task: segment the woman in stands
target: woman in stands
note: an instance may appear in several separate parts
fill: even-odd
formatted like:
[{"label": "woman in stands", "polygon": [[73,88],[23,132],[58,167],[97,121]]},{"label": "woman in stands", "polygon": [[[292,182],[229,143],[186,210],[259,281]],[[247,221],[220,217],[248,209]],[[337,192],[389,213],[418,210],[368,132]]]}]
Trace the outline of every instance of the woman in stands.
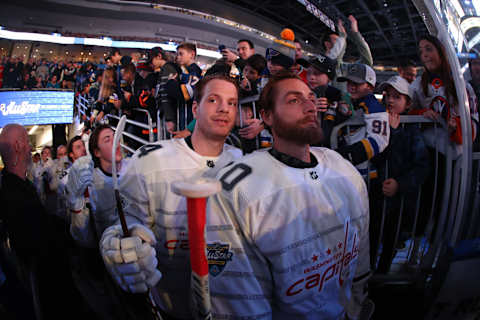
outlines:
[{"label": "woman in stands", "polygon": [[[452,74],[450,65],[447,59],[445,48],[437,38],[431,35],[424,35],[419,42],[419,52],[420,58],[425,68],[424,73],[412,83],[411,88],[413,90],[412,101],[412,109],[411,114],[423,114],[426,118],[435,119],[443,118],[447,122],[449,139],[457,144],[462,144],[462,135],[460,122],[459,103]],[[472,133],[473,139],[475,139],[478,125],[478,114],[476,96],[471,86],[466,83],[472,121]]]},{"label": "woman in stands", "polygon": [[91,120],[91,122],[95,121],[100,122],[106,114],[117,114],[122,104],[120,97],[119,89],[116,84],[117,74],[113,67],[108,67],[104,72],[99,94],[98,99],[94,107],[94,111]]}]

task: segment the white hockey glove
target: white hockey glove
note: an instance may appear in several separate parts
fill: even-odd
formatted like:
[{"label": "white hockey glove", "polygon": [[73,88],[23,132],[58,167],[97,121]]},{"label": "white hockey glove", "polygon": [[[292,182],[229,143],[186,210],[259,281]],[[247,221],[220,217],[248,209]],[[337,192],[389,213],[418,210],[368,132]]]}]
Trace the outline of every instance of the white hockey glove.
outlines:
[{"label": "white hockey glove", "polygon": [[107,269],[117,283],[123,290],[134,293],[147,292],[148,288],[155,286],[161,278],[161,274],[157,267],[158,263],[154,246],[156,242],[155,237],[151,230],[144,226],[139,224],[134,224],[130,226],[131,237],[126,238],[122,238],[123,233],[120,225],[112,226],[105,230],[100,241],[100,247],[102,256]]},{"label": "white hockey glove", "polygon": [[71,167],[68,175],[68,179],[66,187],[68,191],[68,198],[70,209],[75,211],[83,209],[84,203],[84,194],[87,187],[93,183],[93,162],[90,156],[85,156],[76,160]]}]

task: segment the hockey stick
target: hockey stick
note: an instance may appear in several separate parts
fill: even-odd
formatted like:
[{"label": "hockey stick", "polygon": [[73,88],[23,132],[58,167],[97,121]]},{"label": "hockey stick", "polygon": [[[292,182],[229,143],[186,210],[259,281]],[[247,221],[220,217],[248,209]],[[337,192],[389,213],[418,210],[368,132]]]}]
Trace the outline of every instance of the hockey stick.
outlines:
[{"label": "hockey stick", "polygon": [[[120,142],[125,126],[127,120],[125,115],[120,118],[120,119],[117,125],[115,132],[112,150],[112,176],[116,205],[119,217],[121,224],[124,237],[129,237],[130,235],[126,221],[125,216],[121,202],[121,198],[119,193],[117,171],[115,159],[116,159],[116,152]],[[151,308],[152,316],[157,320],[163,320],[159,312],[151,293],[153,289],[146,292],[145,299]]]},{"label": "hockey stick", "polygon": [[192,272],[191,277],[191,293],[193,305],[194,319],[203,320],[208,320],[212,319],[211,310],[211,305],[209,289],[208,270],[208,263],[206,255],[205,227],[206,223],[206,198],[221,191],[221,185],[219,181],[213,179],[197,178],[196,180],[188,181],[177,181],[172,184],[172,192],[187,197],[188,233],[190,253],[190,260]]}]

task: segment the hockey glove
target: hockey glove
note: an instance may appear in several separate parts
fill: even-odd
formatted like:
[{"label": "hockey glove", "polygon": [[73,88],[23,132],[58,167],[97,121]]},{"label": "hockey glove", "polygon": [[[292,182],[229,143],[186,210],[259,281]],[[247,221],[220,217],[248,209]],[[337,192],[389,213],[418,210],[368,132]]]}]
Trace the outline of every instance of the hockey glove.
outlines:
[{"label": "hockey glove", "polygon": [[125,291],[136,293],[147,292],[148,288],[155,286],[161,278],[161,274],[157,267],[158,263],[154,246],[156,242],[155,237],[151,230],[140,224],[134,224],[130,226],[131,237],[122,238],[123,233],[120,225],[112,226],[105,230],[100,241],[101,253],[107,269],[120,287]]},{"label": "hockey glove", "polygon": [[76,160],[71,167],[68,175],[68,179],[66,187],[69,195],[68,198],[70,209],[75,211],[83,209],[84,203],[84,194],[87,187],[93,183],[93,162],[90,156],[85,156]]}]

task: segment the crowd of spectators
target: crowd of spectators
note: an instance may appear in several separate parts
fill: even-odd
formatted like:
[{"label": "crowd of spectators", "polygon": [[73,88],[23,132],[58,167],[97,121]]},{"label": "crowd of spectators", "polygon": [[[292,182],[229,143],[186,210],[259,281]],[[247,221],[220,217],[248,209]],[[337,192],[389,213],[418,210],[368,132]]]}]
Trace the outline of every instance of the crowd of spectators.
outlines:
[{"label": "crowd of spectators", "polygon": [[[374,61],[369,45],[362,37],[356,19],[349,15],[350,29],[346,30],[342,21],[338,21],[338,32],[324,35],[324,53],[307,60],[302,54],[301,43],[295,40],[293,30],[283,30],[280,39],[272,42],[264,56],[256,52],[254,43],[247,39],[238,40],[236,51],[220,47],[223,57],[207,70],[202,70],[196,63],[197,47],[190,42],[178,45],[175,59],[159,47],[153,48],[146,57],[139,54],[124,57],[119,49],[114,49],[104,65],[84,64],[67,61],[52,62],[30,60],[24,64],[20,58],[3,58],[3,88],[53,88],[72,89],[90,100],[89,107],[81,120],[85,125],[84,135],[73,138],[67,146],[57,146],[55,162],[51,148],[45,146],[40,157],[34,157],[34,166],[29,173],[36,187],[37,195],[29,188],[35,206],[45,208],[42,214],[50,214],[63,221],[75,237],[75,226],[60,200],[65,176],[70,165],[89,151],[103,173],[111,176],[112,159],[103,154],[102,139],[113,139],[113,133],[105,123],[116,125],[116,121],[107,115],[126,115],[131,120],[147,123],[147,113],[156,121],[158,112],[163,123],[158,123],[155,130],[163,125],[169,137],[180,138],[190,136],[197,127],[194,117],[195,101],[194,92],[200,80],[206,76],[221,75],[233,78],[238,85],[240,99],[264,94],[265,100],[271,99],[269,80],[289,71],[312,88],[308,100],[294,96],[287,102],[293,104],[314,104],[325,138],[316,145],[333,149],[353,164],[369,184],[371,269],[379,273],[387,273],[398,249],[405,240],[412,239],[414,248],[409,265],[418,265],[419,246],[429,219],[426,207],[433,202],[427,191],[421,200],[422,208],[420,218],[414,215],[417,196],[422,185],[430,185],[435,168],[431,157],[435,139],[442,137],[427,124],[422,128],[400,124],[400,115],[421,115],[434,121],[443,121],[446,125],[442,133],[453,147],[463,144],[460,117],[460,104],[444,47],[438,39],[429,35],[419,37],[419,58],[425,70],[418,78],[416,62],[403,60],[398,66],[399,74],[378,85],[373,67]],[[252,103],[241,104],[229,143],[241,148],[244,154],[272,145],[272,132]],[[473,59],[470,63],[472,79],[467,85],[473,139],[476,143],[478,129],[478,102],[476,96],[480,89],[480,59]],[[354,118],[361,119],[365,125],[352,126],[349,132],[340,132],[335,138],[339,142],[334,147],[330,142],[334,127]],[[359,55],[355,63],[345,63],[343,59],[349,37]],[[138,126],[127,125],[126,132],[148,141],[149,132]],[[384,205],[387,213],[381,242],[383,247],[378,260],[380,230]],[[144,144],[130,137],[124,141],[136,151]],[[90,276],[82,270],[75,270],[76,281]],[[402,220],[399,241],[395,242],[398,221]],[[15,162],[8,152],[1,155],[10,162]],[[113,302],[107,298],[104,303],[116,305],[123,296]],[[98,316],[108,311],[92,307]],[[28,188],[7,176],[19,188]],[[373,93],[383,94],[383,98],[380,102]],[[13,128],[21,136],[20,128]],[[77,284],[78,291],[82,291],[82,286]],[[111,167],[103,167],[109,161]]]}]

